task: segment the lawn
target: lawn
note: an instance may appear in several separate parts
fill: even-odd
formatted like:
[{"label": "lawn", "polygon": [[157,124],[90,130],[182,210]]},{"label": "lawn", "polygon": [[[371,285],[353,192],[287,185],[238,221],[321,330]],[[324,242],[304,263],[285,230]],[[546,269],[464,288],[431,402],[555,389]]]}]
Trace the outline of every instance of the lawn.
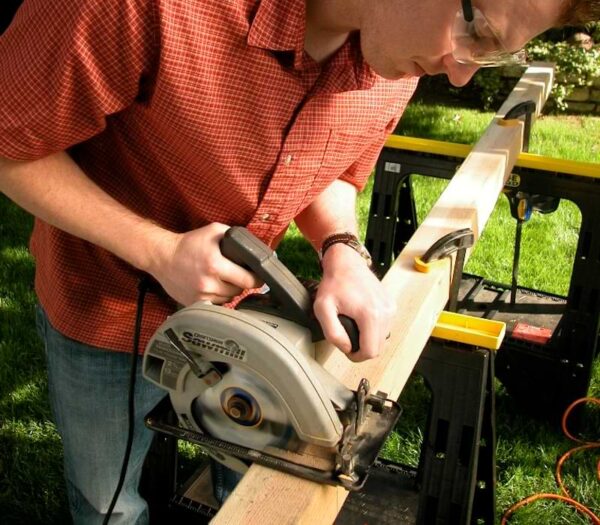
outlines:
[{"label": "lawn", "polygon": [[[61,474],[61,453],[59,440],[49,416],[43,350],[35,335],[33,327],[33,310],[35,298],[32,288],[34,264],[27,250],[27,242],[32,220],[4,197],[0,196],[0,518],[3,524],[63,524],[69,522]],[[529,493],[544,491],[554,492],[553,467],[556,457],[571,445],[556,428],[542,421],[532,420],[520,412],[514,402],[498,387],[498,465],[499,471],[498,512]],[[522,284],[562,294],[566,293],[580,216],[573,205],[562,203],[558,211],[550,216],[534,217],[525,233]],[[533,152],[564,158],[600,163],[600,117],[545,117],[536,124],[530,146]],[[467,143],[475,142],[490,120],[491,114],[455,107],[416,103],[408,110],[397,133]],[[510,247],[515,228],[507,217],[507,207],[502,198],[490,224],[470,262],[467,270],[506,282],[510,280]],[[401,400],[407,411],[418,416],[408,420],[387,444],[386,454],[415,465],[421,439],[424,395],[422,382],[416,379],[407,388]],[[595,512],[600,512],[600,487],[594,477],[593,454],[576,456],[567,467],[567,482],[578,498],[590,505]],[[520,512],[511,522],[522,524],[555,523],[589,523],[573,510],[555,503],[540,503]],[[318,275],[317,260],[311,250],[292,227],[281,251],[281,257],[296,273],[306,276]],[[421,218],[444,186],[438,181],[418,180],[415,193]],[[535,246],[549,236],[556,239],[558,231],[564,241],[552,265],[548,266],[549,255],[530,259],[525,252],[536,252]],[[364,231],[369,202],[369,187],[360,199],[361,223]],[[600,395],[600,367],[596,366],[591,394]],[[491,259],[499,261],[497,266],[489,265]],[[186,446],[185,456],[194,455]]]}]

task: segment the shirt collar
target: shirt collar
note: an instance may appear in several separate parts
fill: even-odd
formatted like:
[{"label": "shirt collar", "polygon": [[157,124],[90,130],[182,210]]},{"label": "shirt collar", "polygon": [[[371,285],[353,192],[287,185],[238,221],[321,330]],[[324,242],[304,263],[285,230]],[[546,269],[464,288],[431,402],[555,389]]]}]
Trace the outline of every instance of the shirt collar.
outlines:
[{"label": "shirt collar", "polygon": [[303,69],[306,6],[304,0],[261,0],[254,18],[252,22],[248,36],[248,45],[272,51],[290,51],[294,53],[294,68],[299,70]]},{"label": "shirt collar", "polygon": [[[280,52],[290,52],[294,54],[293,66],[295,70],[300,71],[315,67],[315,63],[304,51],[304,45],[306,21],[306,0],[261,0],[251,24],[247,40],[249,46]],[[360,48],[360,42],[359,33],[354,33],[346,43],[331,60],[327,68],[331,74],[327,75],[322,81],[324,90],[328,92],[358,90],[368,89],[375,83],[377,76],[364,60]]]}]

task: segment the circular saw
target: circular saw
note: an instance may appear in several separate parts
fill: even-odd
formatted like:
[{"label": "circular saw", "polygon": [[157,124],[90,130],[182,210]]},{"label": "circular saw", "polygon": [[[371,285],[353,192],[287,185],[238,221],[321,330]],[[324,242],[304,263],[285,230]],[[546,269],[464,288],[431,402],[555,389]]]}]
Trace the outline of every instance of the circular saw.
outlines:
[{"label": "circular saw", "polygon": [[[237,470],[243,470],[250,462],[257,462],[317,481],[343,485],[352,490],[363,485],[369,467],[399,416],[399,407],[382,393],[372,394],[365,379],[354,392],[346,387],[315,360],[315,343],[324,337],[312,313],[312,300],[309,292],[277,258],[274,252],[244,228],[234,227],[227,231],[220,248],[226,257],[256,273],[269,287],[269,293],[251,296],[241,302],[235,310],[211,304],[197,303],[176,312],[161,325],[148,343],[143,362],[143,376],[168,392],[168,396],[145,420],[150,427],[202,445],[214,458]],[[358,342],[357,326],[351,319],[341,319],[356,349]]]}]

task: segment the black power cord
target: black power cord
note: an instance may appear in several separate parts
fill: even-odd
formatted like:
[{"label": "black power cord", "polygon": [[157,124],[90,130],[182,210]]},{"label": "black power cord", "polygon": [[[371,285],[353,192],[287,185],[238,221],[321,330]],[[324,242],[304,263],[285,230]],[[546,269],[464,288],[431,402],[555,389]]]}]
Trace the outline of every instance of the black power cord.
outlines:
[{"label": "black power cord", "polygon": [[122,464],[119,480],[109,507],[103,521],[103,525],[108,525],[125,480],[134,437],[135,419],[135,399],[134,399],[139,347],[139,343],[141,332],[141,326],[143,315],[143,309],[145,297],[148,290],[152,285],[148,277],[143,277],[138,284],[138,291],[135,323],[133,345],[130,368],[130,374],[128,390],[128,434],[126,448]]}]

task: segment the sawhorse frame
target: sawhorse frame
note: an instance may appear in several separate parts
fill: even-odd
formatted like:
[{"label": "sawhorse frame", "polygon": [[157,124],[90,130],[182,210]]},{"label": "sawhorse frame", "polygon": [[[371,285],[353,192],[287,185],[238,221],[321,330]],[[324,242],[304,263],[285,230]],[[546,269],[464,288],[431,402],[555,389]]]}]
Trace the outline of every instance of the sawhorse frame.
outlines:
[{"label": "sawhorse frame", "polygon": [[[561,319],[549,342],[545,345],[514,339],[508,334],[497,358],[497,374],[509,392],[537,413],[542,409],[546,415],[557,418],[570,402],[587,394],[594,359],[597,354],[600,322],[600,191],[600,167],[590,164],[559,161],[521,153],[505,192],[509,197],[518,191],[533,194],[566,199],[575,203],[581,211],[582,221],[566,304],[561,309]],[[400,252],[417,228],[417,218],[411,185],[411,175],[416,174],[449,180],[468,152],[469,146],[402,137],[394,137],[394,147],[385,147],[378,160],[365,245],[371,252],[378,274],[383,275],[396,255]]]}]

